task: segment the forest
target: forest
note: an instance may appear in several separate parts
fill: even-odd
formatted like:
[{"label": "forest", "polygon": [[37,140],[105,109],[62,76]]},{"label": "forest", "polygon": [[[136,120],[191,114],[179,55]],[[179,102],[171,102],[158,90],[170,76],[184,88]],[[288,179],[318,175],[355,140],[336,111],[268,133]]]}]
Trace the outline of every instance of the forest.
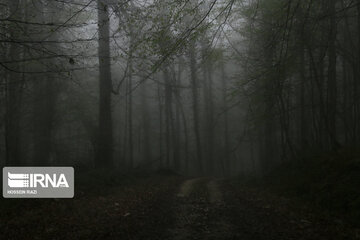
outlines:
[{"label": "forest", "polygon": [[0,239],[143,239],[360,239],[360,0],[0,0],[0,166],[70,166],[75,168],[75,197],[71,199],[0,199]]}]

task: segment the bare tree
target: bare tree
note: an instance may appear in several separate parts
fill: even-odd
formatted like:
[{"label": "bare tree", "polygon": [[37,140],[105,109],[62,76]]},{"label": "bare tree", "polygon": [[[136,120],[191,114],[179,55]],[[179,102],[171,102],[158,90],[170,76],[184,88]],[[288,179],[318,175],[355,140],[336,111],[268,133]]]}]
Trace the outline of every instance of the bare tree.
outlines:
[{"label": "bare tree", "polygon": [[110,41],[110,29],[109,8],[105,1],[101,0],[97,0],[98,16],[98,21],[99,45],[98,49],[99,61],[99,86],[100,90],[99,95],[99,116],[98,139],[98,143],[96,160],[95,162],[97,166],[104,167],[113,166],[113,135],[112,118],[111,99],[112,85],[111,76]]}]

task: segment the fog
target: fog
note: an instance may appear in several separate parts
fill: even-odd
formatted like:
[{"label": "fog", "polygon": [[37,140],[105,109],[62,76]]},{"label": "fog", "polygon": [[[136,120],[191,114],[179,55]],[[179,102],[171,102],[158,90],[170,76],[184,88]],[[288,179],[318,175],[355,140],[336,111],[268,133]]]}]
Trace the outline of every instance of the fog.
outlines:
[{"label": "fog", "polygon": [[74,165],[83,167],[112,166],[124,170],[135,168],[150,169],[170,169],[186,175],[223,175],[255,172],[258,167],[256,157],[250,157],[249,144],[242,136],[246,128],[246,105],[237,93],[239,80],[237,75],[241,69],[226,38],[237,38],[241,36],[231,32],[228,25],[230,11],[235,2],[169,2],[163,1],[151,2],[137,1],[121,2],[113,1],[101,3],[81,1],[76,3],[56,1],[30,3],[21,1],[7,4],[4,13],[9,33],[4,39],[4,47],[10,46],[3,71],[11,77],[19,79],[20,83],[12,84],[17,104],[12,106],[12,98],[8,99],[8,108],[14,108],[14,116],[10,115],[7,120],[17,128],[17,133],[7,133],[8,128],[3,128],[3,132],[9,136],[1,142],[4,147],[1,153],[6,164]]},{"label": "fog", "polygon": [[[359,216],[357,190],[360,106],[359,92],[360,46],[360,6],[358,1],[342,0],[321,1],[305,0],[102,0],[0,0],[0,165],[5,167],[16,166],[67,166],[75,168],[75,197],[84,195],[84,199],[90,199],[92,179],[99,179],[111,193],[114,187],[129,182],[130,196],[146,186],[145,181],[151,182],[149,189],[173,189],[180,197],[193,197],[192,193],[205,194],[210,208],[217,202],[235,201],[235,193],[242,197],[254,195],[248,192],[235,192],[244,184],[279,191],[280,195],[289,193],[338,213],[356,225]],[[252,204],[244,215],[264,223],[263,216],[252,213]],[[193,222],[198,221],[187,215],[173,217],[174,226],[188,232],[177,220],[187,216]],[[115,193],[103,198],[118,206],[119,202]],[[243,232],[226,225],[225,230],[217,226],[218,232]],[[214,219],[226,210],[214,207],[216,212],[208,218]],[[159,192],[159,199],[164,200],[174,192]],[[83,234],[88,237],[106,239],[107,235]],[[134,235],[132,239],[147,239],[146,235]],[[236,234],[224,238],[241,239]],[[127,217],[133,213],[124,211],[122,215]],[[240,210],[236,207],[225,216]],[[183,202],[174,209],[183,209]],[[178,239],[192,239],[184,235]],[[210,235],[216,240],[221,235]],[[95,190],[95,196],[103,196]],[[10,240],[13,233],[7,231]]]}]

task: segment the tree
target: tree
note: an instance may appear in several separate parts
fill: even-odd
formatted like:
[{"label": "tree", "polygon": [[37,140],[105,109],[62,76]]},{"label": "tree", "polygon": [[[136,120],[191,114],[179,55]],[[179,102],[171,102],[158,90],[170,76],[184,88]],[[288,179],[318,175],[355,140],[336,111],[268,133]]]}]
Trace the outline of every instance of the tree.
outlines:
[{"label": "tree", "polygon": [[105,0],[97,0],[98,16],[98,25],[99,39],[98,43],[99,75],[99,116],[98,139],[98,143],[97,154],[95,164],[100,167],[111,167],[113,164],[113,137],[112,116],[111,99],[112,85],[111,76],[110,41],[110,29],[109,8]]}]

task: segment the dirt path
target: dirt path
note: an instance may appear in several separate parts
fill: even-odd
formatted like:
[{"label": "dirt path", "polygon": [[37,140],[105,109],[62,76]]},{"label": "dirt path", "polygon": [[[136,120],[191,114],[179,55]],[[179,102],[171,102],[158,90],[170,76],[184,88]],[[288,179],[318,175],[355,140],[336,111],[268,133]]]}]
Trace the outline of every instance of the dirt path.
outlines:
[{"label": "dirt path", "polygon": [[222,193],[217,180],[202,178],[198,178],[185,181],[182,185],[178,194],[177,195],[174,213],[175,215],[174,228],[170,230],[171,235],[170,239],[180,240],[191,239],[232,239],[234,236],[235,229],[230,222],[220,216],[218,212],[223,210],[224,204]]},{"label": "dirt path", "polygon": [[347,229],[338,224],[331,223],[328,219],[317,219],[306,214],[296,213],[280,197],[264,195],[257,189],[247,188],[234,181],[209,178],[200,178],[185,180],[181,177],[159,176],[150,176],[142,179],[132,180],[125,184],[112,187],[101,186],[96,193],[85,192],[83,196],[79,196],[71,200],[49,200],[13,201],[3,198],[0,207],[0,239],[18,240],[27,239],[65,239],[110,240],[114,239],[145,240],[275,240],[328,240],[359,239]]}]

